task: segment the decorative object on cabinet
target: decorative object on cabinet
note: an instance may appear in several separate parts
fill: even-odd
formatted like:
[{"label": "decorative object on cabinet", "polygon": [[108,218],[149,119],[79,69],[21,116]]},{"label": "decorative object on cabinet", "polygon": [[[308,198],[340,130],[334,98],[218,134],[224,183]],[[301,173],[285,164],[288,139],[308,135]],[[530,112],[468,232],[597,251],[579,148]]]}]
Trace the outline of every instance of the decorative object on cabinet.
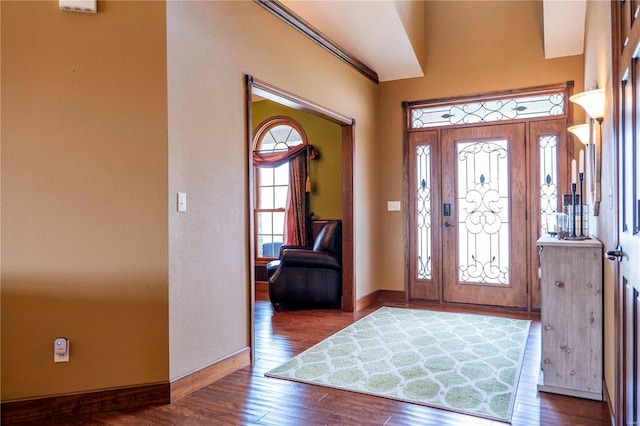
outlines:
[{"label": "decorative object on cabinet", "polygon": [[603,361],[602,342],[603,303],[602,280],[602,245],[597,239],[575,240],[560,240],[548,237],[542,237],[536,242],[540,249],[542,301],[541,305],[542,341],[542,355],[540,380],[537,388],[541,391],[597,400],[602,400]]},{"label": "decorative object on cabinet", "polygon": [[572,194],[563,194],[563,199],[562,210],[566,217],[565,228],[565,235],[561,239],[567,239],[568,236],[573,235],[575,229],[576,238],[568,238],[571,239],[589,239],[589,205],[582,203],[583,197],[577,193],[574,199]]},{"label": "decorative object on cabinet", "polygon": [[[567,204],[567,196],[563,196],[564,208],[570,207],[568,212],[570,219],[570,229],[568,234],[564,239],[575,240],[580,240],[590,238],[585,234],[584,219],[584,209],[582,200],[584,199],[584,188],[583,184],[584,178],[584,150],[580,150],[579,161],[579,172],[577,168],[577,164],[575,158],[571,162],[571,183],[570,187],[571,191],[569,202]],[[578,180],[579,181],[580,193],[577,192]]]}]

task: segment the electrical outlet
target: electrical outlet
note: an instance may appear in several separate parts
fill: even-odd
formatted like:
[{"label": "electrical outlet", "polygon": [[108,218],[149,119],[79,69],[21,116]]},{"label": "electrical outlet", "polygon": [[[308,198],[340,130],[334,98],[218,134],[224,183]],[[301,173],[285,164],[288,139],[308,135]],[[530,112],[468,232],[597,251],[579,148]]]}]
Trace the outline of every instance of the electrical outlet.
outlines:
[{"label": "electrical outlet", "polygon": [[54,363],[63,362],[69,362],[69,340],[63,337],[61,337],[54,340]]}]

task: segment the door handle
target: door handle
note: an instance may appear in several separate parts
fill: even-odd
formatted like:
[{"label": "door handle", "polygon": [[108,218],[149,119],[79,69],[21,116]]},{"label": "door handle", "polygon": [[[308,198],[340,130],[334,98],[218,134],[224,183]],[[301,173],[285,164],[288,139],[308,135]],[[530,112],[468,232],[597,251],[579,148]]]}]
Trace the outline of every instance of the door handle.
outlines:
[{"label": "door handle", "polygon": [[622,259],[624,255],[624,251],[623,253],[622,248],[619,244],[615,250],[611,250],[606,252],[606,255],[607,259],[612,260],[617,260],[618,262],[622,262]]},{"label": "door handle", "polygon": [[447,221],[447,222],[444,223],[444,226],[447,228],[452,228],[456,226],[452,224]]}]

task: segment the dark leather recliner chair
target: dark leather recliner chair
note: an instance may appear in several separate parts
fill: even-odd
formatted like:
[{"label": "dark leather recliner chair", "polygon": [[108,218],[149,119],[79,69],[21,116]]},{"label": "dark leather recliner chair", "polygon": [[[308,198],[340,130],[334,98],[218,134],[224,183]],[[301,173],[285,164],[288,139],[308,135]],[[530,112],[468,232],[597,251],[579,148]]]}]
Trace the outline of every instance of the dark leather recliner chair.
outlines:
[{"label": "dark leather recliner chair", "polygon": [[341,221],[329,221],[321,230],[316,238],[312,249],[307,249],[296,246],[282,246],[280,250],[280,259],[268,263],[267,268],[269,279],[269,297],[276,311],[284,309],[301,309],[315,307],[339,308],[341,304],[342,279],[341,262]]}]

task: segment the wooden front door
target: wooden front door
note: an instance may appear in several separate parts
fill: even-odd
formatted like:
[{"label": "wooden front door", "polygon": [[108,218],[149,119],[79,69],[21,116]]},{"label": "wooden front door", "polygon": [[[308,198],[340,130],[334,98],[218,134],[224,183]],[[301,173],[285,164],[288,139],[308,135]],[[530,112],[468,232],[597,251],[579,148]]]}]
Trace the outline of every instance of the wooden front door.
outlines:
[{"label": "wooden front door", "polygon": [[527,308],[527,248],[525,140],[525,123],[517,123],[441,130],[440,141],[436,130],[409,134],[410,166],[410,178],[415,194],[410,198],[411,224],[411,250],[415,255],[409,269],[411,275],[410,298]]},{"label": "wooden front door", "polygon": [[442,134],[442,183],[443,299],[448,302],[455,302],[516,307],[527,307],[527,287],[526,238],[527,222],[525,156],[525,124],[519,123],[444,130]]}]

